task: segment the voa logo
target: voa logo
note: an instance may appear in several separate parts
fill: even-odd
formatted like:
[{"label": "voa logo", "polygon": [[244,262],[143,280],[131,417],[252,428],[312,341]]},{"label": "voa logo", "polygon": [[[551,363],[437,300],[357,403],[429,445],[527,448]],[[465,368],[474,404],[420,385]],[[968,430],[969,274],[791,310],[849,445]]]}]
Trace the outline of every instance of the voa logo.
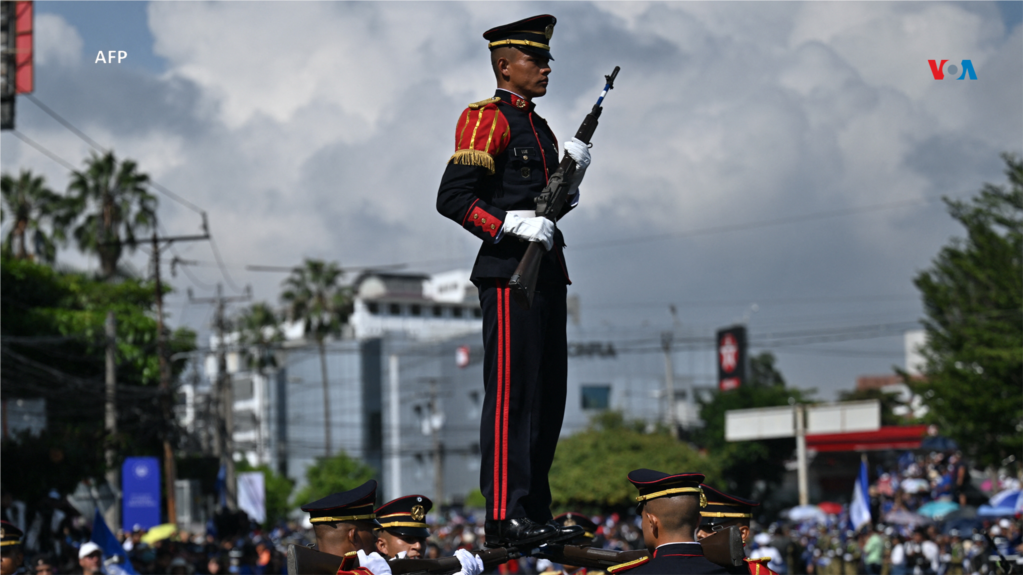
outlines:
[{"label": "voa logo", "polygon": [[[946,65],[950,60],[928,60],[932,75],[935,80],[952,79],[963,80],[968,78],[970,80],[977,80],[977,76],[971,60],[966,59],[961,61],[961,65],[951,64]],[[957,73],[960,76],[956,77]]]}]

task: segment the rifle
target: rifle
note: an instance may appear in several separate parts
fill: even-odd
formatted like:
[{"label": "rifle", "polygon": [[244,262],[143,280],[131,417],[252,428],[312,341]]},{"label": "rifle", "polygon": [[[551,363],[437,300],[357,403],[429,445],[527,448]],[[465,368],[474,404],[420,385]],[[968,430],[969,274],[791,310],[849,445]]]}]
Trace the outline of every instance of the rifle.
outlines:
[{"label": "rifle", "polygon": [[[574,180],[576,165],[575,161],[566,153],[556,171],[550,178],[546,187],[536,199],[537,206],[535,214],[556,222],[564,206],[568,192]],[[540,242],[531,242],[509,281],[512,297],[520,307],[527,310],[531,307],[541,262],[544,251]],[[611,75],[605,75],[606,84],[598,100],[574,136],[588,145],[597,126],[602,109],[601,104],[608,91],[613,89],[613,83],[620,69],[617,65]]]},{"label": "rifle", "polygon": [[[650,556],[646,550],[616,551],[570,545],[544,544],[533,554],[558,563],[593,569],[602,569]],[[740,532],[737,527],[733,526],[725,530],[716,532],[700,541],[705,557],[711,562],[724,567],[737,567],[743,565],[745,555]]]},{"label": "rifle", "polygon": [[[287,564],[288,575],[335,575],[345,558],[322,552],[304,546],[288,545]],[[442,557],[435,559],[396,559],[388,562],[393,575],[403,575],[424,574],[439,575],[455,573],[461,570],[461,564],[456,557]],[[497,548],[495,549],[477,550],[472,552],[479,555],[486,568],[491,568],[521,556],[517,549]],[[354,561],[351,568],[358,566],[358,562]]]}]

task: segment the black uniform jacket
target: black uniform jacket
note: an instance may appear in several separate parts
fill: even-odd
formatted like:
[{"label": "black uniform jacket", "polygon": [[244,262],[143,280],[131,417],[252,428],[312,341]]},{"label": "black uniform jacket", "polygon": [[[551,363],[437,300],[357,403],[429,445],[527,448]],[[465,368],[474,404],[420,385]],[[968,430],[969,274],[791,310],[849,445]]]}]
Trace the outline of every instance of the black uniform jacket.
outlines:
[{"label": "black uniform jacket", "polygon": [[[455,133],[455,151],[446,168],[438,191],[437,210],[483,240],[470,279],[478,285],[481,278],[510,278],[529,243],[501,231],[508,210],[536,210],[535,200],[556,170],[559,162],[557,140],[545,120],[534,112],[534,104],[504,90],[497,90],[494,98],[471,104],[460,114]],[[561,232],[557,230],[553,247],[542,260],[538,283],[570,284],[563,254],[564,241]],[[562,215],[571,209],[567,204]]]},{"label": "black uniform jacket", "polygon": [[610,568],[608,572],[613,574],[626,573],[630,575],[700,574],[727,575],[728,571],[723,567],[715,564],[704,557],[702,549],[699,543],[673,543],[659,546],[653,553],[649,560],[640,560],[631,565],[627,564]]}]

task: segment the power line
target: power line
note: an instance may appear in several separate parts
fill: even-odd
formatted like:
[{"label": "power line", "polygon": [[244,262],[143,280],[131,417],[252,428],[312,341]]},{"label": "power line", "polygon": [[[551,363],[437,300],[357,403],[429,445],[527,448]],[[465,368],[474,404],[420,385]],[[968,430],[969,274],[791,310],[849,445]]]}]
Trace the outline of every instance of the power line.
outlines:
[{"label": "power line", "polygon": [[91,146],[101,152],[107,152],[108,150],[89,137],[80,130],[50,108],[37,99],[33,94],[27,92],[24,96],[66,128],[76,135]]},{"label": "power line", "polygon": [[27,144],[69,170],[73,172],[77,169],[66,161],[40,144],[37,143],[15,129],[9,131],[18,138]]}]

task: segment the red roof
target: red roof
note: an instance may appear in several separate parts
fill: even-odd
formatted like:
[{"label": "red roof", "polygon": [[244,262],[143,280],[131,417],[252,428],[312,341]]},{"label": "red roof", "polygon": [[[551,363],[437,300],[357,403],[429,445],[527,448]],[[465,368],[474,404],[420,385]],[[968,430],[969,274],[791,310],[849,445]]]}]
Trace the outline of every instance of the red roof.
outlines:
[{"label": "red roof", "polygon": [[904,449],[914,449],[919,448],[927,428],[926,424],[912,426],[890,426],[882,427],[876,431],[830,434],[806,435],[807,448],[822,452],[858,451]]}]

